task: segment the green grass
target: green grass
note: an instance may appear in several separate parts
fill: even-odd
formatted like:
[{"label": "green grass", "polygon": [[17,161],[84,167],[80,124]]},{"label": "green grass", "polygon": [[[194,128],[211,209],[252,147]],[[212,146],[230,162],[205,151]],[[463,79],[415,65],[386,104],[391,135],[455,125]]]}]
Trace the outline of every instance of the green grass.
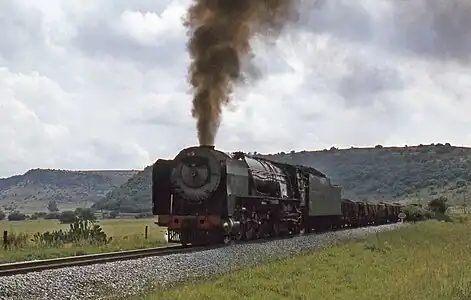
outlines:
[{"label": "green grass", "polygon": [[[27,234],[29,236],[27,244],[19,248],[14,248],[6,250],[0,247],[0,263],[6,262],[27,260],[51,258],[113,251],[135,249],[160,246],[165,245],[164,236],[164,229],[157,227],[154,223],[154,219],[124,219],[102,220],[98,222],[104,232],[113,239],[109,244],[102,246],[94,246],[86,244],[82,245],[66,245],[62,247],[55,248],[51,247],[39,247],[31,242],[29,237],[36,232],[44,233],[42,232],[69,228],[68,224],[61,224],[56,220],[41,220],[13,221],[0,221],[0,233],[7,229],[9,235]],[[148,239],[146,240],[144,236],[146,226],[148,226]]]},{"label": "green grass", "polygon": [[462,220],[455,223],[447,223],[435,221],[428,221],[416,224],[397,230],[373,235],[362,241],[353,241],[343,245],[282,261],[274,262],[254,268],[241,270],[206,283],[190,283],[167,290],[152,289],[147,294],[133,299],[216,299],[220,300],[247,299],[334,299],[339,300],[372,299],[448,300],[471,299],[471,222]]}]

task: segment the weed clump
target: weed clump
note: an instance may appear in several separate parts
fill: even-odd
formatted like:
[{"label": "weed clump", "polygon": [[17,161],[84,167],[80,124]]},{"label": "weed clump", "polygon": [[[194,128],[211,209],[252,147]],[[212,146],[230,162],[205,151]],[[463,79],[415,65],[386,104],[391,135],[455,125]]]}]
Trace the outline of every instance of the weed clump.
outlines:
[{"label": "weed clump", "polygon": [[37,247],[61,247],[71,244],[75,246],[85,244],[99,246],[108,244],[112,239],[111,237],[107,237],[106,233],[102,230],[101,226],[94,221],[77,219],[70,225],[68,230],[61,230],[47,231],[42,233],[38,232],[32,235],[25,233],[9,233],[7,240],[7,249],[16,249],[25,247],[30,242]]}]

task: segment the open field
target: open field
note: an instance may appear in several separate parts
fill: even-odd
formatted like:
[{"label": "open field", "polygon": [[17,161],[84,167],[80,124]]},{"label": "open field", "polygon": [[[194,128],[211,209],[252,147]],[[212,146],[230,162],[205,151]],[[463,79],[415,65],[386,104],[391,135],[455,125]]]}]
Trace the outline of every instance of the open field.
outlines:
[{"label": "open field", "polygon": [[[164,229],[157,227],[154,223],[154,219],[150,218],[148,219],[116,219],[100,220],[98,223],[101,227],[108,237],[112,237],[112,241],[109,244],[100,246],[87,244],[75,245],[69,244],[62,247],[40,247],[31,242],[31,238],[34,233],[50,231],[62,229],[67,230],[70,226],[66,224],[61,224],[56,220],[46,220],[8,221],[0,221],[0,231],[8,230],[9,235],[28,234],[28,238],[25,245],[17,248],[16,247],[6,250],[0,247],[0,263],[11,261],[17,261],[50,258],[113,251],[135,249],[150,247],[154,247],[164,245]],[[148,226],[148,239],[146,240],[144,235],[146,226]]]},{"label": "open field", "polygon": [[353,241],[341,246],[283,261],[276,262],[250,269],[241,270],[206,283],[193,283],[164,291],[151,288],[148,295],[131,299],[290,299],[412,299],[433,299],[446,300],[471,299],[471,222],[462,217],[459,221],[452,223],[430,221],[414,224],[398,230],[380,233],[362,241]]}]

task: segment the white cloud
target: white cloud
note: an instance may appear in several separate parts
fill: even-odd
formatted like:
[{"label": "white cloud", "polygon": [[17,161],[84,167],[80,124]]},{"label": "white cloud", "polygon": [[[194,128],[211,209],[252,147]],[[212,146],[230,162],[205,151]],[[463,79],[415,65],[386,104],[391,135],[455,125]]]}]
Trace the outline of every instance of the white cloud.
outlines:
[{"label": "white cloud", "polygon": [[175,1],[169,4],[169,5],[160,15],[154,12],[144,12],[125,10],[120,16],[120,21],[116,27],[127,35],[143,46],[150,46],[165,43],[165,40],[169,38],[169,36],[176,36],[181,37],[184,33],[184,28],[182,22],[182,15],[185,13],[186,7]]},{"label": "white cloud", "polygon": [[[320,1],[318,6],[303,7],[301,23],[289,28],[273,47],[257,38],[252,42],[256,52],[255,62],[264,75],[251,85],[236,89],[234,104],[224,110],[223,122],[217,138],[217,146],[225,150],[235,150],[271,152],[296,150],[383,144],[399,145],[437,142],[470,145],[471,77],[470,55],[471,51],[471,3],[464,1],[415,0],[404,2],[390,0]],[[87,169],[108,168],[141,168],[160,157],[172,157],[183,147],[196,143],[195,123],[191,116],[191,96],[186,76],[189,60],[185,47],[187,39],[181,20],[190,1],[120,0],[78,0],[41,2],[29,0],[5,0],[0,2],[0,91],[0,176],[7,176],[37,167]]]}]

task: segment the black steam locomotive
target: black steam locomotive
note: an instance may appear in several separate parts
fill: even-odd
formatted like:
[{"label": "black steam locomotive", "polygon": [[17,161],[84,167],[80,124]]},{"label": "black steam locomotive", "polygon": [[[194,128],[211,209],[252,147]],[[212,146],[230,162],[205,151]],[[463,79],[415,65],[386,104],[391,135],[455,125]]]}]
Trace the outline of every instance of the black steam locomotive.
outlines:
[{"label": "black steam locomotive", "polygon": [[157,224],[168,228],[168,238],[170,242],[196,245],[220,243],[227,243],[233,240],[250,240],[268,236],[278,236],[314,231],[321,231],[348,226],[362,226],[392,222],[397,222],[401,208],[400,204],[358,202],[341,198],[341,186],[332,185],[326,175],[313,168],[276,162],[257,157],[250,157],[240,152],[229,154],[216,150],[211,146],[201,146],[184,149],[172,160],[157,160],[153,167],[152,190],[153,214],[158,216]]}]

